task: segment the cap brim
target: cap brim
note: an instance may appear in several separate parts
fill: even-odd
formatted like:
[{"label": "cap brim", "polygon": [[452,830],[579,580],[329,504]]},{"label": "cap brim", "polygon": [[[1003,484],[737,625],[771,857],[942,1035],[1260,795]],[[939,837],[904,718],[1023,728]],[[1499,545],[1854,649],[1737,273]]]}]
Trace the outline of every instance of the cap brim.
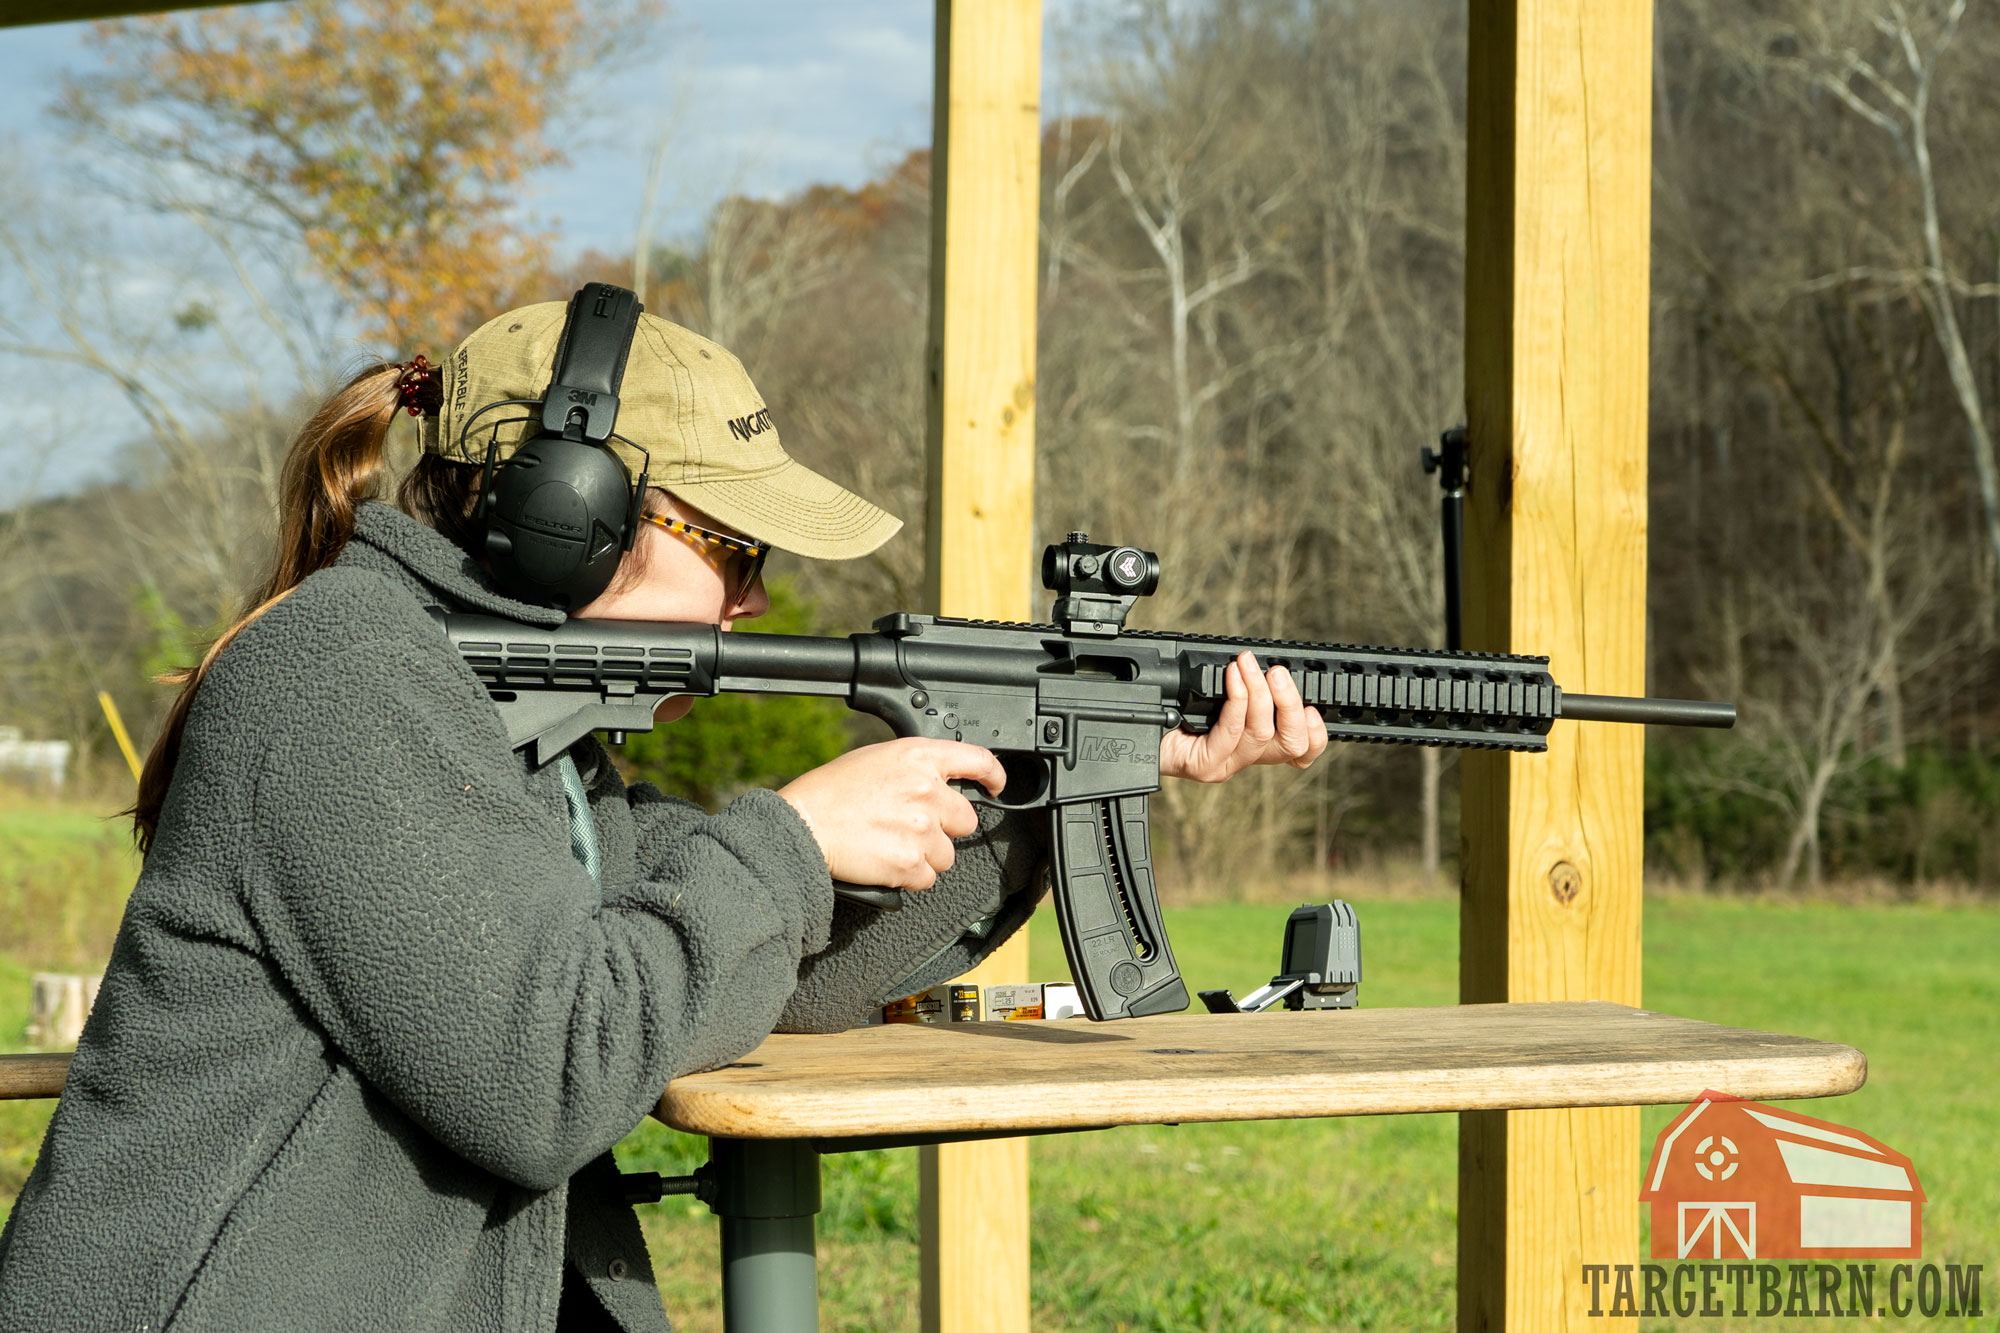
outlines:
[{"label": "cap brim", "polygon": [[781,466],[761,475],[675,484],[665,487],[676,497],[752,537],[792,553],[816,559],[853,559],[872,553],[899,531],[903,521],[789,458]]}]

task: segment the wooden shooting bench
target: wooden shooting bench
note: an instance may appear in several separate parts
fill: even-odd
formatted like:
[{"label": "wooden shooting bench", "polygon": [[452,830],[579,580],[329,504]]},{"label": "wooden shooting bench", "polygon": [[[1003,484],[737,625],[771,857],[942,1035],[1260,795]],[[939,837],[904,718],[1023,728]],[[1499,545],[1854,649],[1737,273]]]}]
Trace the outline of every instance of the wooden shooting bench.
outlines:
[{"label": "wooden shooting bench", "polygon": [[[820,1210],[819,1157],[825,1153],[982,1140],[1138,1124],[1685,1103],[1711,1088],[1751,1099],[1811,1098],[1852,1092],[1866,1080],[1866,1057],[1851,1046],[1717,1025],[1605,1002],[1556,1002],[1220,1015],[1186,1014],[1099,1024],[1078,1020],[875,1026],[829,1036],[774,1035],[738,1063],[671,1083],[655,1113],[674,1128],[711,1137],[711,1160],[697,1175],[660,1181],[662,1194],[696,1194],[720,1215],[725,1326],[732,1333],[801,1333],[818,1328],[813,1216]],[[59,1094],[68,1055],[0,1055],[0,1099]]]},{"label": "wooden shooting bench", "polygon": [[1604,1002],[1560,1002],[1393,1009],[1178,1015],[1101,1024],[1077,1020],[877,1026],[830,1036],[774,1035],[737,1064],[673,1082],[656,1113],[675,1129],[711,1136],[711,1163],[695,1176],[668,1183],[672,1193],[697,1193],[721,1216],[725,1327],[733,1333],[791,1333],[818,1328],[813,1219],[820,1206],[819,1155],[860,1149],[939,1144],[1136,1124],[1686,1103],[1710,1088],[1753,1099],[1821,1097],[1851,1092],[1866,1079],[1866,1058],[1850,1046],[1721,1026]]}]

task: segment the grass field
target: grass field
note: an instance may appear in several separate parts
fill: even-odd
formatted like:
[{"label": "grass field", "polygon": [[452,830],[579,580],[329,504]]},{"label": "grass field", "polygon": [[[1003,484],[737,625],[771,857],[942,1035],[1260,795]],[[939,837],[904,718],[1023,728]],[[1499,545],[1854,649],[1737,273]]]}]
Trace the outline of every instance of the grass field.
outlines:
[{"label": "grass field", "polygon": [[[101,971],[137,866],[126,824],[67,805],[14,797],[0,805],[0,1050],[19,1050],[30,1015],[30,978],[34,971]],[[0,1208],[8,1207],[33,1163],[53,1103],[0,1101]]]},{"label": "grass field", "polygon": [[[1415,1117],[1125,1129],[1037,1140],[1032,1148],[1035,1327],[1081,1330],[1443,1329],[1453,1312],[1455,1119]],[[1870,1083],[1856,1095],[1800,1107],[1873,1133],[1914,1158],[1930,1198],[1924,1219],[1927,1258],[1986,1264],[1989,1288],[2000,1280],[2000,1170],[1989,1151],[2000,1090],[1992,1054],[2000,1043],[2000,910],[1978,905],[1858,905],[1676,896],[1648,901],[1645,956],[1647,1004],[1683,1015],[1851,1042],[1870,1055]],[[19,1048],[33,969],[83,967],[107,938],[131,866],[118,827],[54,809],[0,811],[0,1046]],[[823,1327],[842,1331],[917,1328],[916,1158],[914,1149],[827,1158],[826,1209],[820,1220]],[[1352,884],[1363,922],[1367,975],[1362,1001],[1371,1006],[1450,1003],[1456,992],[1456,908],[1448,898],[1374,901]],[[1192,984],[1247,990],[1270,976],[1285,907],[1216,903],[1168,912],[1177,954]],[[640,1210],[669,1307],[683,1330],[718,1329],[716,1222],[701,1206],[676,1199]],[[30,1166],[51,1105],[0,1102],[0,1210]],[[648,1121],[619,1148],[627,1169],[689,1171],[706,1155],[702,1143]],[[1052,918],[1034,924],[1036,973],[1062,975]],[[1645,1146],[1676,1108],[1643,1111]]]}]

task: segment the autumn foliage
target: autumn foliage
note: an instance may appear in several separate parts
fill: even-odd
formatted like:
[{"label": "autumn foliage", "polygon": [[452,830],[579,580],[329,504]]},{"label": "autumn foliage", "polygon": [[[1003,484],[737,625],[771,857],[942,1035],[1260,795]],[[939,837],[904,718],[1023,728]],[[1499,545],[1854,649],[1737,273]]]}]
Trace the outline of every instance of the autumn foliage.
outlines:
[{"label": "autumn foliage", "polygon": [[549,240],[533,226],[517,193],[526,174],[559,160],[563,111],[580,103],[579,78],[612,51],[630,50],[660,10],[657,0],[298,0],[286,5],[100,23],[91,38],[107,63],[101,73],[70,83],[61,113],[148,161],[177,165],[177,204],[297,241],[385,350],[440,349],[538,283]]}]

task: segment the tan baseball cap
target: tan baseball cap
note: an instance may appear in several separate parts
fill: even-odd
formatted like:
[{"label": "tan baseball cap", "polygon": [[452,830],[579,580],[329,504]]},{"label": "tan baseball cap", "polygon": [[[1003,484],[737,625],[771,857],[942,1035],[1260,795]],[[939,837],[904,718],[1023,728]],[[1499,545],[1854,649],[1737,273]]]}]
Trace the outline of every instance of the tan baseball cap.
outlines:
[{"label": "tan baseball cap", "polygon": [[[705,338],[650,313],[641,316],[628,358],[615,431],[650,454],[650,460],[620,440],[612,445],[634,478],[645,468],[652,484],[749,536],[797,554],[824,559],[851,559],[875,551],[901,528],[901,520],[799,463],[783,451],[771,412],[736,356]],[[522,408],[497,408],[473,418],[486,405],[508,399],[538,399],[548,386],[567,307],[562,301],[523,307],[495,318],[465,339],[441,369],[443,402],[438,416],[423,421],[423,448],[450,459],[482,464],[497,421],[500,459],[508,457],[531,427]]]}]

